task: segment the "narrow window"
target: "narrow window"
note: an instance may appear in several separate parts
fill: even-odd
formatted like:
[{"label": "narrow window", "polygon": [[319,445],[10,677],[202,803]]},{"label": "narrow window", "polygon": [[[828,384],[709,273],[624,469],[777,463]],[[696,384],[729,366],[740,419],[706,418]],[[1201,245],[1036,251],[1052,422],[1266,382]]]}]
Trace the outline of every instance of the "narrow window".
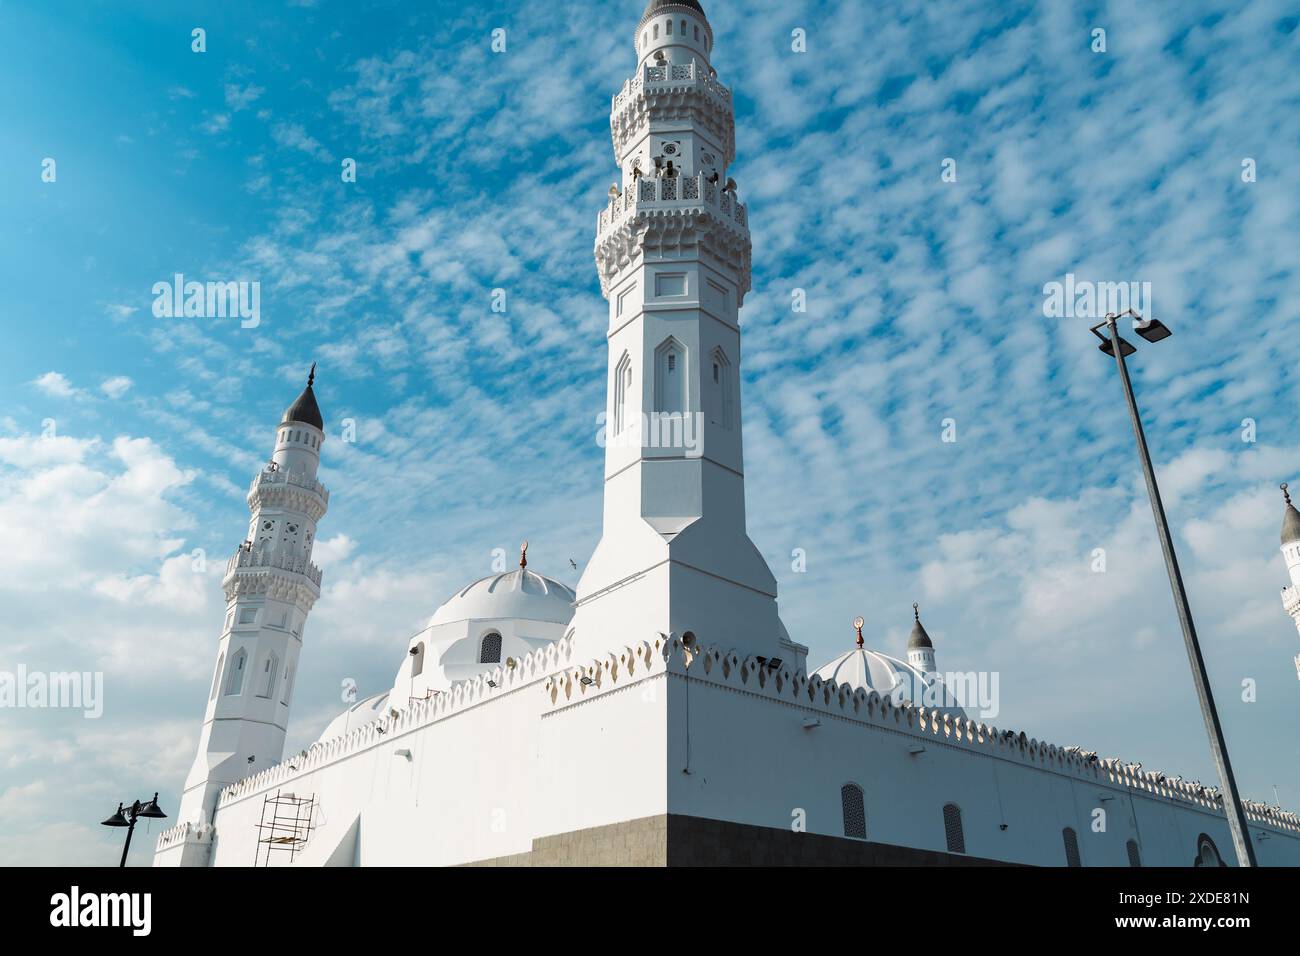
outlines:
[{"label": "narrow window", "polygon": [[258,696],[265,698],[269,698],[273,696],[276,679],[278,675],[278,657],[272,652],[267,658],[264,664],[264,678],[262,691]]},{"label": "narrow window", "polygon": [[496,632],[491,632],[484,637],[481,644],[479,663],[499,663],[502,649],[502,636]]},{"label": "narrow window", "polygon": [[412,657],[412,668],[411,677],[421,676],[423,669],[425,646],[423,642],[419,642],[413,650]]},{"label": "narrow window", "polygon": [[841,791],[843,823],[843,830],[846,837],[857,839],[866,839],[866,825],[863,790],[857,785],[850,783],[842,786]]},{"label": "narrow window", "polygon": [[1062,832],[1067,864],[1070,867],[1081,867],[1081,862],[1076,832],[1073,828],[1065,827]]},{"label": "narrow window", "polygon": [[284,689],[281,704],[288,705],[292,689],[293,667],[286,667],[284,679]]},{"label": "narrow window", "polygon": [[655,411],[663,413],[683,413],[686,409],[686,377],[683,371],[684,349],[676,339],[669,338],[656,349],[655,360]]},{"label": "narrow window", "polygon": [[671,36],[673,33],[673,21],[669,20],[666,23],[666,35]]},{"label": "narrow window", "polygon": [[222,668],[224,661],[224,652],[219,657],[213,679],[210,695],[210,701],[216,697],[220,679]]},{"label": "narrow window", "polygon": [[1139,868],[1142,866],[1139,848],[1135,840],[1130,839],[1126,845],[1127,853],[1130,867]]},{"label": "narrow window", "polygon": [[695,25],[694,30],[694,37],[696,41],[699,41],[700,37],[699,29],[698,25]]},{"label": "narrow window", "polygon": [[241,694],[246,660],[246,651],[241,647],[232,659],[230,675],[225,692],[227,696],[235,696]]},{"label": "narrow window", "polygon": [[653,27],[653,36],[656,41],[659,37],[659,27],[657,23]]},{"label": "narrow window", "polygon": [[951,853],[965,853],[964,835],[960,808],[956,804],[950,803],[943,806],[943,816],[947,849]]},{"label": "narrow window", "polygon": [[628,423],[627,407],[630,396],[631,376],[632,372],[629,354],[624,353],[616,368],[612,385],[614,406],[613,413],[613,429],[615,435],[624,431]]}]

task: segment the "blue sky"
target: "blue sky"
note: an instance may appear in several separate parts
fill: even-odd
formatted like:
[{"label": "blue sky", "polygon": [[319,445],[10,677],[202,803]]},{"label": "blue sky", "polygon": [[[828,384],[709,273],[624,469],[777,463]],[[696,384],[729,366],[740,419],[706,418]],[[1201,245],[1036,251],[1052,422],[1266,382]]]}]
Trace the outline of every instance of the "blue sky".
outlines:
[{"label": "blue sky", "polygon": [[[319,3],[0,4],[1,248],[5,349],[0,350],[0,669],[103,670],[106,712],[98,721],[59,711],[11,711],[0,725],[0,861],[114,862],[116,835],[95,825],[120,800],[158,790],[173,810],[194,748],[221,617],[219,571],[246,528],[245,488],[313,359],[328,430],[322,477],[333,493],[316,550],[326,589],[309,622],[289,746],[311,741],[337,709],[344,676],[367,692],[389,686],[409,634],[457,587],[489,571],[493,552],[529,538],[535,567],[572,584],[599,536],[605,313],[591,254],[596,214],[617,172],[608,136],[609,99],[632,71],[639,4]],[[1176,336],[1139,351],[1132,368],[1244,795],[1300,807],[1298,634],[1280,607],[1279,481],[1300,478],[1293,343],[1300,326],[1297,17],[1284,3],[757,3],[707,3],[720,79],[735,90],[739,187],[754,237],[754,287],[742,311],[745,450],[751,535],[779,577],[783,620],[819,664],[850,644],[857,613],[876,647],[900,653],[916,599],[944,668],[1000,670],[1004,726],[1211,782],[1213,773],[1113,366],[1095,349],[1085,320],[1044,318],[1042,285],[1065,278],[1152,282],[1154,309]],[[174,275],[261,282],[261,324],[153,317],[151,286]],[[357,421],[357,443],[336,440],[343,418]],[[509,311],[491,312],[492,289],[507,290]],[[342,159],[357,160],[357,182],[340,181]],[[207,52],[191,52],[192,28],[206,29]],[[1090,570],[1094,548],[1106,548],[1107,572]],[[807,53],[791,51],[793,29],[807,31]],[[957,182],[941,181],[943,159],[957,160]],[[792,290],[806,290],[807,312],[791,311]],[[496,28],[507,30],[506,53],[489,49]],[[807,572],[792,571],[793,549],[807,552]]]}]

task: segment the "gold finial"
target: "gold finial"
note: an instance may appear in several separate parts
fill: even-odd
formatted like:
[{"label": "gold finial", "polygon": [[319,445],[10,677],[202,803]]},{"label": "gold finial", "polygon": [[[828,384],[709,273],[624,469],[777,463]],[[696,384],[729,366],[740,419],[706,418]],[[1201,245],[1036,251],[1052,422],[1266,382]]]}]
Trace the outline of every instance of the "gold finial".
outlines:
[{"label": "gold finial", "polygon": [[861,648],[864,646],[864,641],[862,633],[862,628],[864,624],[864,620],[860,615],[854,619],[853,624],[856,630],[857,634],[856,642],[858,647]]},{"label": "gold finial", "polygon": [[1291,505],[1291,500],[1288,489],[1288,483],[1282,482],[1280,486],[1284,496],[1287,505]]},{"label": "gold finial", "polygon": [[528,542],[525,538],[521,546],[520,558],[519,565],[521,569],[526,569],[527,565],[527,556]]}]

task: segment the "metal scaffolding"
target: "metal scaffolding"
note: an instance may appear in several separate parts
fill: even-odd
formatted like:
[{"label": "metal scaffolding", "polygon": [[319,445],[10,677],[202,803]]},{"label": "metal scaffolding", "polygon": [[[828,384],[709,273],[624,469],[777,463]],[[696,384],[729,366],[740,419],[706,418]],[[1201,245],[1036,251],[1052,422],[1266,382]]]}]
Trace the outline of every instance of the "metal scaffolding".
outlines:
[{"label": "metal scaffolding", "polygon": [[270,866],[272,851],[288,851],[290,863],[307,842],[312,830],[315,806],[314,795],[300,797],[295,794],[277,792],[273,795],[265,796],[260,821],[257,827],[259,831],[254,866]]}]

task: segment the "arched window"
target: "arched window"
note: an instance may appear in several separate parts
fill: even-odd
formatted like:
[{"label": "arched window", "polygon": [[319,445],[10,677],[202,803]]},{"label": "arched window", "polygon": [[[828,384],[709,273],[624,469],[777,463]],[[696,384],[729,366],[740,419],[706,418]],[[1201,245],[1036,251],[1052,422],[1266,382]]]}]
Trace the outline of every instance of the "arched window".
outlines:
[{"label": "arched window", "polygon": [[1126,848],[1130,867],[1139,868],[1142,866],[1139,848],[1135,840],[1129,839],[1126,844]]},{"label": "arched window", "polygon": [[1197,855],[1193,865],[1198,867],[1213,866],[1226,866],[1220,855],[1215,843],[1207,834],[1201,833],[1198,838],[1197,845]]},{"label": "arched window", "polygon": [[287,706],[288,705],[292,689],[293,667],[287,666],[285,670],[284,683],[284,688],[281,703]]},{"label": "arched window", "polygon": [[412,660],[411,677],[422,675],[425,651],[425,646],[423,642],[419,642],[412,650]]},{"label": "arched window", "polygon": [[245,649],[240,648],[231,659],[231,667],[225,693],[228,697],[241,694],[247,655]]},{"label": "arched window", "polygon": [[666,21],[666,35],[671,36],[673,33],[673,21],[670,19]]},{"label": "arched window", "polygon": [[681,36],[685,37],[687,32],[687,21],[683,18],[680,22],[680,32]]},{"label": "arched window", "polygon": [[699,29],[698,25],[694,25],[694,37],[696,41],[699,41],[700,37]]},{"label": "arched window", "polygon": [[264,663],[263,676],[263,690],[257,695],[264,698],[273,697],[279,662],[277,655],[272,652],[267,657]]},{"label": "arched window", "polygon": [[685,349],[677,339],[670,337],[655,350],[655,411],[666,413],[680,413],[686,410],[686,388]]},{"label": "arched window", "polygon": [[621,434],[628,425],[628,409],[632,377],[631,361],[629,355],[625,352],[616,367],[613,385],[614,402],[613,419],[613,434]]},{"label": "arched window", "polygon": [[964,835],[960,808],[955,803],[948,803],[943,808],[943,817],[947,850],[952,853],[965,853]]},{"label": "arched window", "polygon": [[733,428],[734,404],[734,389],[731,363],[722,349],[718,348],[714,350],[711,356],[711,372],[709,412],[711,421],[724,429],[729,430]]},{"label": "arched window", "polygon": [[490,632],[482,639],[479,659],[479,663],[499,663],[501,658],[502,638],[498,632]]},{"label": "arched window", "polygon": [[224,651],[219,657],[214,674],[210,695],[210,700],[215,699],[219,685],[222,669],[224,662]]},{"label": "arched window", "polygon": [[866,822],[863,791],[857,784],[849,783],[842,786],[841,793],[843,825],[843,832],[846,837],[857,839],[866,839]]},{"label": "arched window", "polygon": [[653,36],[656,41],[659,37],[659,27],[656,23],[653,27]]},{"label": "arched window", "polygon": [[1073,828],[1065,827],[1062,832],[1067,864],[1070,867],[1081,867],[1081,862],[1076,832]]}]

